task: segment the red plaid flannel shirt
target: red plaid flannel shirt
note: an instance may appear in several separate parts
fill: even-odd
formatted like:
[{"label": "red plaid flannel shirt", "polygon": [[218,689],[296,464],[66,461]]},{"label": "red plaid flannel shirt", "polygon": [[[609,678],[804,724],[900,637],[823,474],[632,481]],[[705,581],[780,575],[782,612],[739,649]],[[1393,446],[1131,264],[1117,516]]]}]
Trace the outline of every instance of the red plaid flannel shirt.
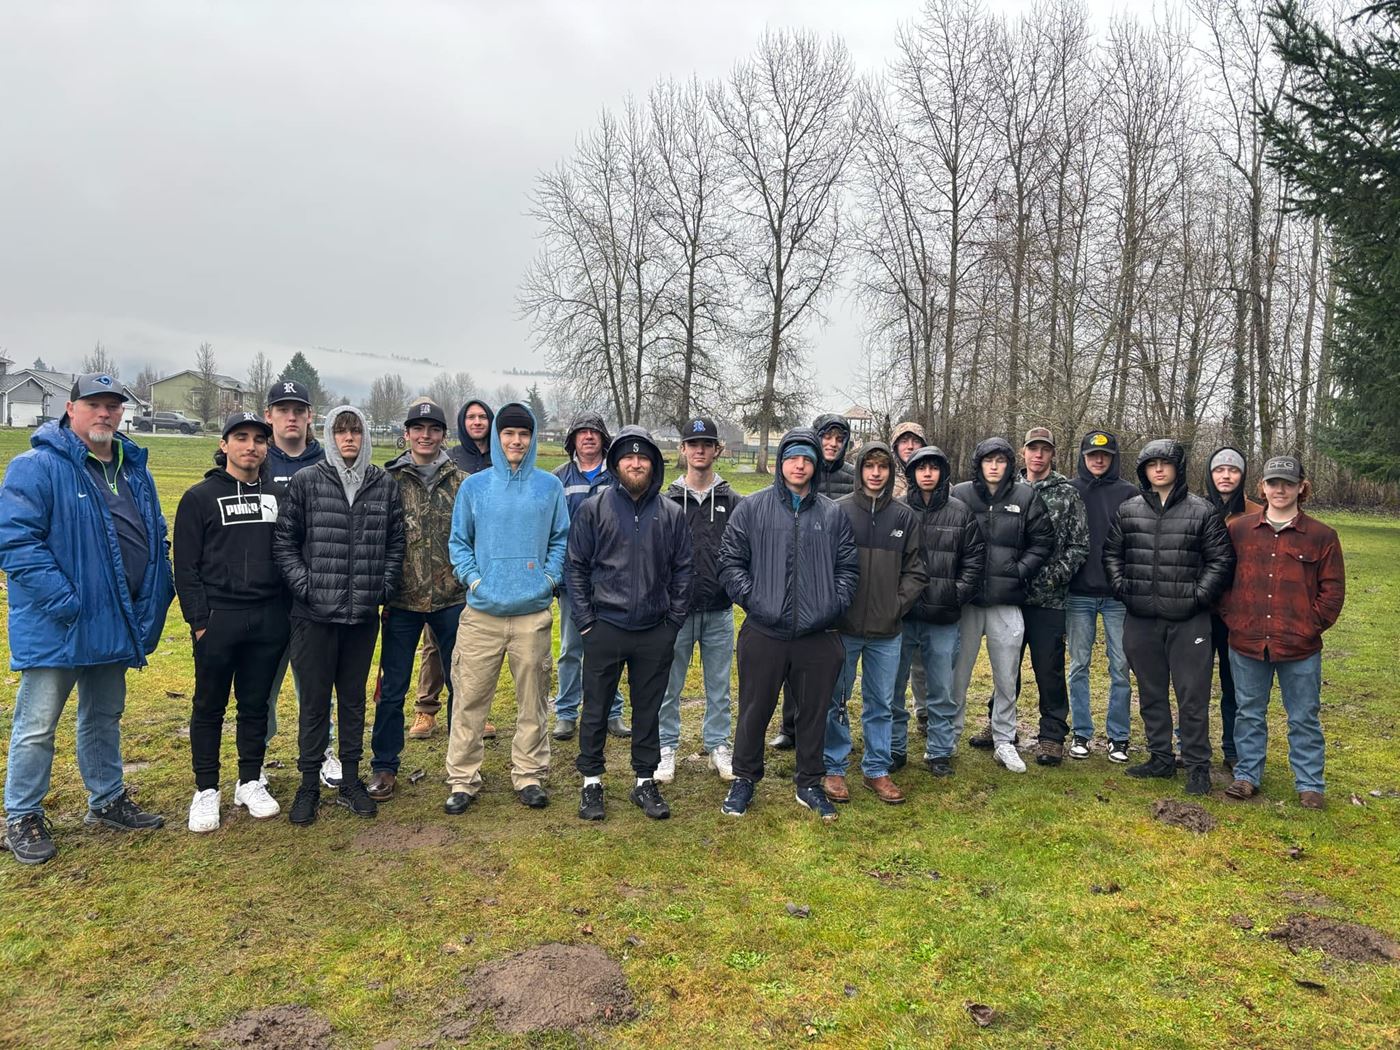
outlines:
[{"label": "red plaid flannel shirt", "polygon": [[1237,652],[1257,660],[1288,661],[1303,659],[1322,649],[1322,633],[1336,622],[1343,605],[1345,590],[1344,560],[1335,530],[1300,511],[1292,523],[1277,533],[1261,513],[1241,515],[1229,524],[1229,533],[1238,558],[1232,587],[1221,603],[1220,612],[1229,629],[1229,646]]}]

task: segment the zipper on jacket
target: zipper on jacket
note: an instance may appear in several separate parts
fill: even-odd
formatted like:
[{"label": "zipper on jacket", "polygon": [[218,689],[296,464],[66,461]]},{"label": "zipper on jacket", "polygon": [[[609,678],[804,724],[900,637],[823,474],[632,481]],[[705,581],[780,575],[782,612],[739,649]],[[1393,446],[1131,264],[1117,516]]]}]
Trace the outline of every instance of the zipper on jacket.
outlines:
[{"label": "zipper on jacket", "polygon": [[793,534],[792,557],[793,570],[792,577],[793,581],[792,590],[792,637],[796,638],[798,634],[798,582],[800,575],[800,499],[798,504],[793,510]]}]

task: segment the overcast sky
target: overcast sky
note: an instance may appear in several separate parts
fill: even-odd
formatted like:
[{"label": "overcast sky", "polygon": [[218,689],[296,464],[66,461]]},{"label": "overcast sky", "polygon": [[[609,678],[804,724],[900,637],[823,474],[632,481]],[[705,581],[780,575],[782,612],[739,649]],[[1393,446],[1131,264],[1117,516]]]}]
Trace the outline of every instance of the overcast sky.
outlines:
[{"label": "overcast sky", "polygon": [[[880,67],[888,58],[897,22],[917,15],[919,0],[764,0],[443,2],[34,3],[0,0],[0,345],[22,367],[40,355],[54,368],[77,369],[83,354],[101,339],[131,378],[146,362],[169,372],[189,366],[202,339],[213,342],[223,371],[241,378],[259,348],[280,368],[294,350],[306,351],[329,384],[359,394],[383,371],[400,370],[412,385],[440,370],[318,348],[425,358],[495,386],[504,367],[544,367],[514,306],[517,282],[536,250],[525,201],[535,173],[569,154],[576,136],[630,91],[642,96],[661,75],[717,77],[748,52],[765,26],[800,26],[843,36],[861,70]],[[859,324],[839,301],[813,355],[834,408],[859,349]],[[1099,17],[1122,5],[1115,0],[1090,0]],[[991,9],[1016,12],[1025,2],[991,0]]]}]

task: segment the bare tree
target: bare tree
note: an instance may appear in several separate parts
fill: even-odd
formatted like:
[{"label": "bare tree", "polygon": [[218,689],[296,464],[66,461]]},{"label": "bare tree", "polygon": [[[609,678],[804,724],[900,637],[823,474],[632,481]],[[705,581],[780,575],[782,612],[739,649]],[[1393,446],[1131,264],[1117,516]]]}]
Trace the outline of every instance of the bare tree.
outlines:
[{"label": "bare tree", "polygon": [[[396,426],[401,422],[409,400],[406,384],[398,373],[381,375],[372,381],[366,408],[374,423],[379,426],[391,425]],[[442,406],[447,413],[453,412],[457,406],[454,404],[449,406]]]},{"label": "bare tree", "polygon": [[751,57],[735,66],[724,83],[711,89],[711,103],[722,132],[722,143],[733,165],[736,185],[731,203],[739,241],[738,260],[741,273],[758,299],[743,348],[757,385],[746,398],[737,399],[757,425],[760,438],[757,471],[768,472],[768,438],[780,415],[779,408],[799,391],[778,388],[779,377],[801,371],[803,359],[802,329],[830,296],[843,257],[840,195],[853,145],[854,129],[849,110],[852,80],[851,63],[845,44],[835,38],[822,43],[815,34],[799,31],[767,31]]},{"label": "bare tree", "polygon": [[130,386],[133,391],[142,399],[149,400],[151,396],[151,389],[154,383],[162,377],[159,372],[153,365],[149,364],[144,365]]},{"label": "bare tree", "polygon": [[99,340],[91,352],[83,357],[81,367],[82,373],[105,373],[116,379],[120,379],[119,366],[115,360]]},{"label": "bare tree", "polygon": [[247,384],[254,402],[252,407],[256,410],[264,407],[263,400],[278,376],[271,361],[264,352],[258,351],[247,373]]},{"label": "bare tree", "polygon": [[430,398],[444,408],[450,419],[470,399],[478,395],[478,388],[472,376],[463,370],[456,373],[439,373],[429,384],[427,393]]},{"label": "bare tree", "polygon": [[216,422],[220,406],[220,394],[217,376],[218,368],[213,346],[206,341],[201,343],[197,351],[194,370],[197,376],[196,384],[191,390],[188,396],[188,406],[192,413],[201,420],[210,423]]}]

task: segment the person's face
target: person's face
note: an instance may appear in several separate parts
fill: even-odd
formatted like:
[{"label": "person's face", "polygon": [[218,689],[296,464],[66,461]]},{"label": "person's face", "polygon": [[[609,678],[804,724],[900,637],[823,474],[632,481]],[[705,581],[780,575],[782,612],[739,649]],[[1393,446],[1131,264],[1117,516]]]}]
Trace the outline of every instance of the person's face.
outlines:
[{"label": "person's face", "polygon": [[845,436],[838,428],[831,428],[821,434],[820,438],[821,448],[823,457],[826,462],[834,462],[845,444]]},{"label": "person's face", "polygon": [[445,439],[446,433],[445,427],[435,422],[414,422],[405,429],[405,438],[412,452],[416,455],[430,460],[436,457]]},{"label": "person's face", "polygon": [[891,465],[886,461],[877,457],[864,460],[861,467],[861,481],[868,495],[878,495],[884,488],[891,473]]},{"label": "person's face", "polygon": [[1050,471],[1054,455],[1054,448],[1043,442],[1035,442],[1023,448],[1023,455],[1026,466],[1027,473],[1036,478],[1044,477]]},{"label": "person's face", "polygon": [[237,427],[220,441],[220,448],[226,456],[229,463],[242,470],[256,472],[260,469],[268,454],[268,438],[262,428],[251,425]]},{"label": "person's face", "polygon": [[529,429],[520,427],[505,427],[498,432],[503,452],[510,467],[514,468],[519,466],[523,461],[528,451],[531,440],[532,433]]},{"label": "person's face", "polygon": [[642,453],[626,453],[618,459],[618,469],[621,480],[625,488],[635,496],[644,492],[650,483],[652,472],[652,463],[650,457]]},{"label": "person's face", "polygon": [[941,479],[941,470],[937,463],[932,461],[925,461],[916,466],[914,473],[915,481],[919,490],[925,493],[931,493],[936,489]]},{"label": "person's face", "polygon": [[1301,483],[1294,482],[1283,479],[1268,479],[1263,484],[1265,493],[1270,509],[1276,511],[1292,511],[1296,506],[1301,487]]},{"label": "person's face", "polygon": [[347,464],[353,464],[359,455],[363,440],[363,431],[358,421],[348,424],[340,424],[335,426],[333,432],[333,439],[342,458]]},{"label": "person's face", "polygon": [[901,463],[905,463],[916,449],[923,446],[921,441],[915,434],[904,434],[899,437],[895,444],[894,449]]},{"label": "person's face", "polygon": [[490,419],[484,407],[478,404],[473,404],[468,407],[465,418],[465,425],[468,436],[471,440],[479,442],[486,439],[490,423]]},{"label": "person's face", "polygon": [[1211,475],[1217,491],[1223,495],[1229,495],[1237,490],[1243,478],[1243,473],[1237,466],[1225,464],[1212,468]]},{"label": "person's face", "polygon": [[688,469],[704,472],[710,469],[718,456],[719,446],[717,442],[707,439],[693,439],[682,442],[682,449]]},{"label": "person's face", "polygon": [[100,394],[66,403],[66,409],[72,430],[91,445],[109,445],[123,417],[124,403],[121,398],[110,394]]},{"label": "person's face", "polygon": [[1111,465],[1112,457],[1109,453],[1099,450],[1084,453],[1084,463],[1089,472],[1096,477],[1100,477],[1107,473]]},{"label": "person's face", "polygon": [[590,429],[584,429],[577,432],[575,436],[575,452],[578,457],[586,461],[590,461],[600,456],[602,449],[602,435],[597,431]]},{"label": "person's face", "polygon": [[311,413],[310,406],[298,401],[281,401],[268,406],[264,414],[265,419],[273,428],[273,440],[294,444],[298,443],[305,439],[309,432]]},{"label": "person's face", "polygon": [[1152,459],[1145,465],[1145,471],[1149,484],[1156,488],[1164,488],[1175,484],[1177,472],[1175,464],[1171,461],[1166,459]]},{"label": "person's face", "polygon": [[1009,458],[1005,454],[995,453],[985,457],[981,461],[981,470],[984,481],[990,486],[996,486],[1004,479],[1010,466]]},{"label": "person's face", "polygon": [[781,468],[784,480],[794,490],[804,490],[810,483],[815,470],[815,464],[805,456],[791,456],[783,460]]}]

